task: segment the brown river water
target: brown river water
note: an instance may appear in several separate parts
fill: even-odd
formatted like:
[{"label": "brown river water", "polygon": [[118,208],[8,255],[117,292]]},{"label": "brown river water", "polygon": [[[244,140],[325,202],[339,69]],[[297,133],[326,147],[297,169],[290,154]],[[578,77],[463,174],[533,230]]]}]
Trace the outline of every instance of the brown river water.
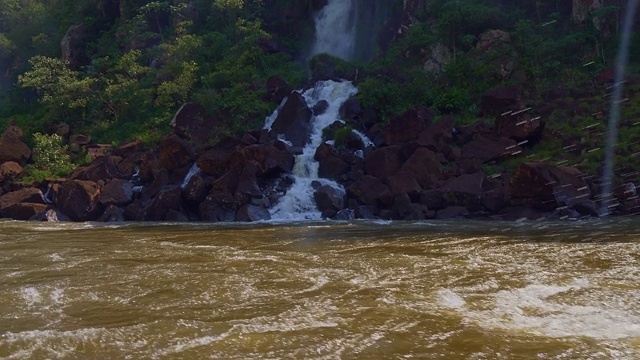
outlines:
[{"label": "brown river water", "polygon": [[578,222],[426,222],[422,223],[328,222],[233,225],[199,224],[60,224],[0,221],[0,359],[530,359],[640,359],[640,229],[637,218]]}]

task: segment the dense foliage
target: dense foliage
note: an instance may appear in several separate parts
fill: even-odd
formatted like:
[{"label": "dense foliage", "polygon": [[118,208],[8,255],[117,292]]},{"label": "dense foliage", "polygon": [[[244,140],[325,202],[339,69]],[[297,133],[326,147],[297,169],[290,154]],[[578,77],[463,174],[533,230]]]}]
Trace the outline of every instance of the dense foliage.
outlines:
[{"label": "dense foliage", "polygon": [[[99,142],[116,143],[137,138],[151,144],[168,132],[169,119],[182,104],[193,100],[202,105],[216,120],[221,133],[236,133],[261,125],[264,117],[277,106],[266,95],[266,79],[277,74],[295,87],[303,86],[311,71],[322,70],[331,57],[318,56],[305,65],[301,60],[313,36],[312,1],[244,0],[173,0],[159,1],[137,0],[3,0],[0,7],[0,129],[12,118],[29,134],[45,131],[47,125],[65,121],[77,133],[86,133]],[[594,76],[610,66],[615,55],[622,8],[614,4],[601,8],[580,25],[571,20],[571,3],[566,1],[432,0],[425,9],[412,13],[410,22],[369,64],[340,62],[338,70],[357,80],[362,107],[372,107],[383,122],[417,105],[433,106],[440,114],[453,114],[460,123],[472,122],[479,114],[479,97],[486,89],[501,85],[516,84],[526,87],[528,98],[538,101],[546,90],[559,87],[578,89],[594,88]],[[478,49],[482,34],[491,29],[501,29],[509,34],[510,40],[486,49]],[[426,61],[438,50],[447,58],[436,71],[427,69]],[[307,17],[286,16],[294,5]],[[633,55],[639,52],[640,36],[635,36]]]}]

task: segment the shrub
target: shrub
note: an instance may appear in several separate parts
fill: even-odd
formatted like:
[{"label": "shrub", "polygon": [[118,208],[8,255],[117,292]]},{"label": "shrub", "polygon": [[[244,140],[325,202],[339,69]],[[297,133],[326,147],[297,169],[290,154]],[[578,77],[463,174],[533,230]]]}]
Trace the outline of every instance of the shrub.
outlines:
[{"label": "shrub", "polygon": [[32,136],[35,144],[32,157],[33,163],[27,166],[25,180],[29,180],[42,181],[49,178],[57,178],[66,176],[75,168],[71,162],[70,157],[66,152],[67,148],[63,141],[62,137],[56,134],[46,135],[40,133],[36,133]]}]

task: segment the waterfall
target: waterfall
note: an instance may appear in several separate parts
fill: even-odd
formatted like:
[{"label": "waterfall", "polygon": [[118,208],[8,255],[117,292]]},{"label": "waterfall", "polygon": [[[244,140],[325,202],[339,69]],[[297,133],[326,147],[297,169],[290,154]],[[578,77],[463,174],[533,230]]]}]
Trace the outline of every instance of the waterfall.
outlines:
[{"label": "waterfall", "polygon": [[[315,161],[314,157],[316,150],[322,143],[322,130],[339,119],[339,108],[349,98],[357,93],[357,88],[347,81],[338,82],[334,81],[320,81],[312,88],[302,94],[307,104],[310,108],[323,99],[328,102],[329,106],[323,114],[312,117],[311,122],[310,139],[303,149],[301,154],[296,157],[293,174],[295,181],[288,191],[270,211],[273,220],[321,220],[321,215],[315,204],[313,182],[317,182],[322,185],[329,185],[344,192],[342,186],[335,182],[327,179],[322,179],[318,177],[319,164]],[[265,126],[270,125],[269,122],[272,117],[267,117]]]},{"label": "waterfall", "polygon": [[194,163],[186,175],[181,186],[182,190],[186,188],[191,178],[201,172],[201,170],[197,165],[197,163]]},{"label": "waterfall", "polygon": [[639,0],[629,0],[626,10],[626,15],[624,21],[621,41],[616,60],[615,75],[613,91],[611,98],[611,106],[605,155],[604,169],[602,181],[601,202],[599,212],[602,216],[609,215],[611,203],[613,199],[612,195],[613,175],[615,148],[618,136],[618,127],[620,115],[620,105],[624,84],[624,80],[626,68],[628,62],[630,41],[633,30],[634,17],[638,8]]},{"label": "waterfall", "polygon": [[386,0],[329,0],[326,6],[316,13],[314,17],[315,25],[315,41],[311,51],[311,56],[321,53],[326,53],[347,60],[369,60],[375,55],[378,34],[391,14],[393,6],[392,1]]},{"label": "waterfall", "polygon": [[327,53],[343,59],[349,59],[353,58],[356,37],[355,36],[355,15],[354,11],[353,0],[329,0],[327,4],[315,16],[315,21],[316,39],[312,51],[312,55],[323,53]]}]

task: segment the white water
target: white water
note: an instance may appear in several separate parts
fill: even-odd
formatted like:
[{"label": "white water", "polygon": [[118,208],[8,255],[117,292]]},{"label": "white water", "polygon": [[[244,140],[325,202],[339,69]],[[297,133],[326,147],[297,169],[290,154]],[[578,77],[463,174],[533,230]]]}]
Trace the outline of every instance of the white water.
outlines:
[{"label": "white water", "polygon": [[[315,151],[322,142],[322,130],[336,121],[340,120],[339,113],[340,106],[348,99],[357,93],[357,88],[347,81],[338,82],[329,80],[319,82],[312,88],[302,94],[307,104],[310,108],[323,99],[328,102],[329,106],[323,114],[311,117],[312,127],[310,131],[310,140],[303,149],[302,154],[297,155],[293,173],[295,182],[287,192],[280,200],[278,204],[271,209],[272,220],[321,220],[321,215],[317,208],[313,196],[314,190],[311,183],[317,181],[324,185],[329,185],[337,189],[343,190],[341,186],[335,182],[327,179],[319,179],[318,174],[319,165],[314,159]],[[265,127],[270,127],[275,118],[271,116],[266,119]]]},{"label": "white water", "polygon": [[311,56],[322,53],[327,53],[346,60],[352,59],[355,51],[356,31],[352,2],[355,0],[329,0],[327,5],[322,8],[315,16],[315,32],[316,36]]},{"label": "white water", "polygon": [[201,170],[197,165],[197,163],[194,163],[186,175],[181,186],[183,190],[184,189],[186,188],[191,178],[201,172]]}]

